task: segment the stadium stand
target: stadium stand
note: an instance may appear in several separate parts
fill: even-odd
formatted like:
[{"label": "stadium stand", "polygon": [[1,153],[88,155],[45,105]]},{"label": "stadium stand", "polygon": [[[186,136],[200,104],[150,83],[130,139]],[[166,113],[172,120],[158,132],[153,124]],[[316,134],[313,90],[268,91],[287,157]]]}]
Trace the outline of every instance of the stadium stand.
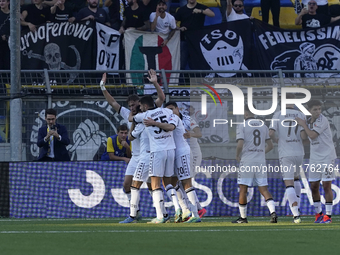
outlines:
[{"label": "stadium stand", "polygon": [[[280,27],[284,29],[299,29],[302,27],[300,26],[295,25],[295,19],[297,15],[295,12],[293,7],[281,7],[280,10]],[[252,9],[251,16],[252,16],[257,19],[262,20],[262,16],[261,9],[260,7],[253,7]],[[272,18],[272,14],[270,11],[269,13],[269,24],[273,24]]]}]

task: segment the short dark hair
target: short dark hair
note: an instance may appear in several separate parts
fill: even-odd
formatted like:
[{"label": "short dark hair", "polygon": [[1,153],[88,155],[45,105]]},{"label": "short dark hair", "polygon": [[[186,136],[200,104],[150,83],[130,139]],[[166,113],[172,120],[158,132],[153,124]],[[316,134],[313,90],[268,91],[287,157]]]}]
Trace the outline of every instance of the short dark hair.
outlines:
[{"label": "short dark hair", "polygon": [[310,101],[307,103],[308,110],[309,109],[310,109],[314,106],[322,106],[322,105],[321,101],[315,99]]},{"label": "short dark hair", "polygon": [[169,101],[169,102],[165,104],[165,108],[166,107],[170,105],[174,106],[176,109],[178,107],[177,103],[173,101]]},{"label": "short dark hair", "polygon": [[129,95],[127,99],[127,103],[129,103],[131,101],[139,101],[139,96],[135,94],[131,94],[133,95]]},{"label": "short dark hair", "polygon": [[124,125],[120,125],[118,128],[117,132],[124,131],[128,131],[128,129],[127,125],[123,124]]},{"label": "short dark hair", "polygon": [[153,96],[145,96],[140,99],[140,103],[144,105],[145,104],[149,106],[150,107],[154,107],[154,101],[152,97]]},{"label": "short dark hair", "polygon": [[55,110],[51,108],[50,109],[46,109],[45,112],[45,116],[46,118],[48,114],[51,115],[57,116],[57,114],[56,110]]},{"label": "short dark hair", "polygon": [[166,6],[167,4],[165,0],[160,0],[157,2],[157,6],[158,5],[161,3],[165,4]]}]

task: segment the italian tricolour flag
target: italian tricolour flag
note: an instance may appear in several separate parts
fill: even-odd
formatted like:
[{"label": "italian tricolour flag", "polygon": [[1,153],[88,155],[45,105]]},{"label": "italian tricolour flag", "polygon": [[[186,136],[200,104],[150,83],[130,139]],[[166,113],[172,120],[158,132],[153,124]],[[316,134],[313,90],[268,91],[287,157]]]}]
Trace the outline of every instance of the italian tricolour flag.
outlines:
[{"label": "italian tricolour flag", "polygon": [[[146,70],[150,69],[161,70],[180,70],[180,40],[179,31],[176,32],[166,46],[161,47],[162,42],[169,36],[166,34],[156,33],[134,30],[127,30],[124,35],[125,55],[126,70]],[[132,73],[131,75],[127,74],[128,84],[143,85],[143,73]],[[167,74],[167,82],[173,85],[177,83],[178,73],[174,74]]]}]

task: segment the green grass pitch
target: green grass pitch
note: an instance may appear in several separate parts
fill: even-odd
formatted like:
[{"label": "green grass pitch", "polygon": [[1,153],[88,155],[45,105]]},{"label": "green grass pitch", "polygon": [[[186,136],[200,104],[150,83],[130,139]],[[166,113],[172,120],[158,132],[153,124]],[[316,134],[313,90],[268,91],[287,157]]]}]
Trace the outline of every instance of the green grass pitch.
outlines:
[{"label": "green grass pitch", "polygon": [[176,223],[162,224],[145,224],[149,219],[143,219],[143,223],[133,224],[117,224],[123,218],[95,219],[0,219],[0,255],[58,255],[79,254],[84,255],[93,254],[97,255],[114,254],[159,254],[163,255],[170,254],[193,254],[197,255],[234,254],[283,254],[287,255],[296,254],[339,254],[340,248],[340,216],[333,216],[333,224],[313,224],[314,217],[304,216],[301,224],[292,224],[292,217],[279,217],[279,224],[269,224],[269,217],[248,217],[249,224],[233,224],[229,222],[237,217],[204,217],[202,223],[192,224]]}]

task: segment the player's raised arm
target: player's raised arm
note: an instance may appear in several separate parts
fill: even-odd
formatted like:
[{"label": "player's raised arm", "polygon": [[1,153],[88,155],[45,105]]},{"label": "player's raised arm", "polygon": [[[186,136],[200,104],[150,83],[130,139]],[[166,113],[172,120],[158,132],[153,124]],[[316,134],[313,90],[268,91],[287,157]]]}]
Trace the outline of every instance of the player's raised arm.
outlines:
[{"label": "player's raised arm", "polygon": [[117,102],[110,94],[106,89],[105,87],[106,79],[106,73],[104,73],[102,77],[102,79],[100,83],[100,87],[104,96],[106,100],[113,108],[116,112],[119,112],[120,106]]},{"label": "player's raised arm", "polygon": [[149,70],[149,75],[148,79],[152,84],[153,82],[154,87],[155,87],[157,92],[157,96],[158,96],[155,102],[155,103],[157,107],[161,107],[163,103],[165,100],[165,95],[162,89],[158,83],[157,81],[157,77],[156,72],[152,69]]}]

